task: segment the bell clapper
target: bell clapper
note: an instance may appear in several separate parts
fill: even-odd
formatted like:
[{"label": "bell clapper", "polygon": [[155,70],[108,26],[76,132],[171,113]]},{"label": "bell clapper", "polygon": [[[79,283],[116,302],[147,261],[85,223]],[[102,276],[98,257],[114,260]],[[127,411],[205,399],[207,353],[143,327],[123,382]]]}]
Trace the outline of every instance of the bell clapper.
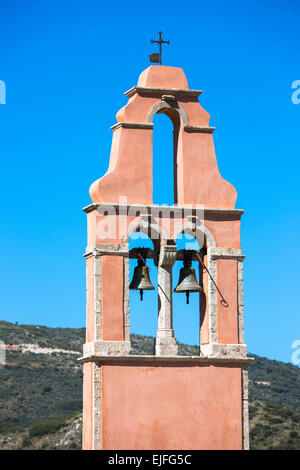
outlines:
[{"label": "bell clapper", "polygon": [[143,301],[143,290],[140,290],[140,300]]},{"label": "bell clapper", "polygon": [[189,304],[189,296],[190,292],[188,291],[186,291],[186,303]]}]

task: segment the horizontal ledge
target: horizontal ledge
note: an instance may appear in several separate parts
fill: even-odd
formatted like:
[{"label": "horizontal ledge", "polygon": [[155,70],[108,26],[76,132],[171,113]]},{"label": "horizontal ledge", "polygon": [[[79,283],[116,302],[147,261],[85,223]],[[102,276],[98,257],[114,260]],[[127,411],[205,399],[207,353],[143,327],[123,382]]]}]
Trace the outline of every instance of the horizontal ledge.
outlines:
[{"label": "horizontal ledge", "polygon": [[183,127],[185,131],[191,133],[203,133],[212,134],[213,132],[216,128],[214,127],[208,127],[201,126],[203,127],[197,126],[193,126],[187,125]]},{"label": "horizontal ledge", "polygon": [[[104,244],[97,244],[93,247],[88,247],[86,251],[82,256],[87,259],[92,256],[101,256],[105,255],[116,256],[123,256],[124,258],[137,259],[138,257],[137,253],[131,250],[119,249],[118,246],[114,249],[112,249],[108,246]],[[227,254],[223,253],[218,255],[211,255],[211,259],[214,260],[222,259],[227,260],[233,260],[242,261],[245,259],[245,255],[239,254]],[[156,259],[158,254],[156,251],[149,248],[147,254],[147,259]],[[176,261],[183,261],[184,257],[183,250],[178,250],[176,253]],[[192,258],[192,262],[193,261],[200,263],[198,258],[195,254]],[[172,245],[173,248],[177,249],[177,245]]]},{"label": "horizontal ledge", "polygon": [[[119,122],[110,127],[112,131],[114,131],[119,128],[140,129],[147,129],[152,130],[153,128],[153,123],[144,123],[125,121],[127,122]],[[184,130],[189,133],[199,133],[212,134],[216,128],[215,127],[203,126],[196,126],[185,125]]]},{"label": "horizontal ledge", "polygon": [[112,126],[111,125],[111,130],[113,131],[119,128],[124,127],[122,128],[139,129],[148,129],[152,130],[153,128],[153,124],[151,123],[147,123],[129,122],[119,122]]},{"label": "horizontal ledge", "polygon": [[132,212],[134,208],[136,211],[140,211],[143,216],[147,215],[144,211],[151,212],[151,215],[159,214],[160,211],[167,213],[167,211],[181,211],[188,215],[189,210],[192,214],[193,211],[203,211],[204,215],[233,215],[240,216],[244,213],[244,209],[226,208],[214,208],[204,207],[200,205],[196,206],[189,205],[183,206],[175,205],[177,206],[158,205],[130,204],[105,203],[93,203],[83,208],[83,211],[87,213],[91,212],[99,208],[103,211],[108,210],[114,207],[116,212],[122,212],[122,215],[130,209]]},{"label": "horizontal ledge", "polygon": [[219,255],[211,255],[211,259],[214,260],[223,259],[227,259],[227,260],[231,259],[239,261],[243,261],[245,259],[245,255],[239,254],[241,255],[229,254],[221,254]]},{"label": "horizontal ledge", "polygon": [[109,356],[97,355],[91,355],[78,358],[78,361],[82,362],[113,363],[123,362],[126,363],[146,362],[163,363],[188,363],[192,364],[203,363],[236,363],[241,364],[253,362],[253,358],[249,357],[241,356],[167,356],[145,355],[125,355],[121,356],[113,355]]},{"label": "horizontal ledge", "polygon": [[201,94],[203,90],[192,90],[186,89],[168,88],[146,87],[141,87],[135,86],[130,89],[123,94],[129,98],[137,94],[145,96],[165,95],[186,96],[197,97]]},{"label": "horizontal ledge", "polygon": [[240,248],[231,248],[213,247],[209,247],[208,249],[212,260],[223,259],[234,259],[242,261],[245,257],[242,253]]}]

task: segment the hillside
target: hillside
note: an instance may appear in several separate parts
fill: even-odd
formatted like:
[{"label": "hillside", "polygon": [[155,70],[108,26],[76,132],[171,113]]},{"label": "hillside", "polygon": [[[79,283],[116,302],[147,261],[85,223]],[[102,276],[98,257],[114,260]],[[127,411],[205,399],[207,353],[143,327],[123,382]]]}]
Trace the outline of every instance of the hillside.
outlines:
[{"label": "hillside", "polygon": [[[58,328],[49,328],[44,326],[18,325],[0,321],[0,339],[7,344],[5,365],[0,366],[0,449],[27,448],[55,449],[59,448],[68,449],[80,448],[81,442],[82,375],[82,369],[77,360],[81,352],[86,329]],[[249,366],[250,434],[252,449],[300,449],[300,368],[292,365],[254,356],[254,362]],[[153,354],[154,338],[138,335],[132,335],[133,354]],[[179,351],[181,355],[197,354],[197,347],[179,344]]]}]

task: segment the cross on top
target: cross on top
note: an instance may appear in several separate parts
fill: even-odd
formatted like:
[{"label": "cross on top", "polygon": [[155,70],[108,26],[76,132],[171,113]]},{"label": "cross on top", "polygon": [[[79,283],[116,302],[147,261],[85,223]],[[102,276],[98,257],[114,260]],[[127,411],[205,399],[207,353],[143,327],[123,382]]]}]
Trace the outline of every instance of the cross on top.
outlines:
[{"label": "cross on top", "polygon": [[159,45],[159,50],[160,50],[159,54],[155,53],[150,55],[149,58],[150,58],[150,62],[156,63],[160,63],[161,66],[162,64],[162,44],[170,44],[170,42],[168,41],[164,41],[162,38],[162,32],[159,32],[159,40],[151,40],[151,43],[158,43]]}]

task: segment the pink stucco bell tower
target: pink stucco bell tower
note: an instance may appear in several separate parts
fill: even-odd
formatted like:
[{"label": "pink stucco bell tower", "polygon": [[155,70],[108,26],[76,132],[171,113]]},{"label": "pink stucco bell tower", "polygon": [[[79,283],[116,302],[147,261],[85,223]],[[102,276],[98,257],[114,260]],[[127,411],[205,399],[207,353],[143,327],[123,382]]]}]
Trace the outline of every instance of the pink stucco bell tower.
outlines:
[{"label": "pink stucco bell tower", "polygon": [[[83,448],[110,450],[133,449],[163,450],[184,449],[249,449],[248,404],[247,348],[244,342],[243,297],[243,256],[240,246],[240,221],[243,210],[235,208],[237,194],[235,188],[220,175],[215,154],[213,139],[214,128],[209,126],[210,115],[199,105],[200,90],[190,89],[183,70],[175,67],[151,66],[140,75],[137,85],[125,93],[129,101],[117,114],[117,123],[112,126],[113,136],[108,172],[90,186],[91,204],[84,209],[88,220],[88,239],[86,251],[87,303],[86,338],[82,359],[84,371],[83,402]],[[132,233],[142,231],[152,239],[154,248],[146,255],[154,260],[158,282],[158,312],[151,312],[158,318],[155,352],[152,356],[131,354],[129,296],[129,259],[137,257],[136,251],[129,249],[129,239]],[[176,240],[181,233],[190,234],[197,240],[200,250],[193,256],[199,267],[199,279],[203,292],[195,294],[199,296],[200,350],[198,356],[179,356],[173,325],[173,304],[176,300],[172,278],[173,265],[182,259],[182,253],[177,249]],[[164,113],[172,120],[174,131],[174,207],[153,205],[153,151],[152,147],[153,119],[156,113]]]}]

